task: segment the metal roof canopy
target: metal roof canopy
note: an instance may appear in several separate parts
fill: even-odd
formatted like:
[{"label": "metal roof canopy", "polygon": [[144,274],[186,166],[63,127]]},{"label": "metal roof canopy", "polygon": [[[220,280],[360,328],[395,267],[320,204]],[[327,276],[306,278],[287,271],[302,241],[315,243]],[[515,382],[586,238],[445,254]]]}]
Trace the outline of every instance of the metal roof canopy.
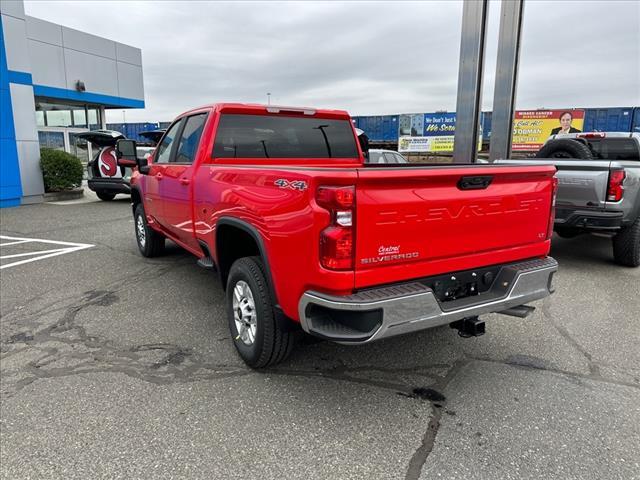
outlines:
[{"label": "metal roof canopy", "polygon": [[[463,7],[463,12],[456,114],[456,126],[454,140],[454,161],[458,163],[472,163],[476,162],[482,91],[483,69],[488,18],[489,0],[466,0]],[[490,159],[507,158],[511,155],[512,121],[514,113],[524,0],[502,0],[493,108]]]}]

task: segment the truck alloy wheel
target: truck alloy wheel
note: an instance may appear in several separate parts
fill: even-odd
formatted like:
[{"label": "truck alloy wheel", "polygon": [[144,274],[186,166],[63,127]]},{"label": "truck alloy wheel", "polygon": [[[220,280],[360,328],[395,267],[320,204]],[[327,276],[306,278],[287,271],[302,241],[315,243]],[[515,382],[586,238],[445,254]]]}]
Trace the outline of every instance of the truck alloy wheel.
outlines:
[{"label": "truck alloy wheel", "polygon": [[276,320],[271,295],[262,260],[258,257],[245,257],[235,261],[230,269],[226,289],[227,310],[228,322],[233,342],[240,357],[252,368],[261,368],[276,364],[285,359],[292,349],[294,340],[293,332],[283,330]]},{"label": "truck alloy wheel", "polygon": [[252,291],[247,283],[241,280],[236,283],[233,293],[233,312],[236,329],[239,339],[246,345],[252,345],[255,340],[257,328],[257,322],[255,304]]},{"label": "truck alloy wheel", "polygon": [[165,245],[165,239],[163,235],[149,227],[142,204],[138,204],[135,209],[134,218],[134,226],[137,244],[141,254],[145,257],[154,257],[163,253]]},{"label": "truck alloy wheel", "polygon": [[146,245],[146,228],[144,220],[142,215],[138,215],[136,219],[136,234],[139,245],[143,250]]}]

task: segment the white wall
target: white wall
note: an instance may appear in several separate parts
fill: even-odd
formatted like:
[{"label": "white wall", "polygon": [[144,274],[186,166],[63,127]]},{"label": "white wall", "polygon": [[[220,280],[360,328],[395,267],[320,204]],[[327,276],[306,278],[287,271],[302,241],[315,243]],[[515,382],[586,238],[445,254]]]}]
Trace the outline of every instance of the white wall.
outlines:
[{"label": "white wall", "polygon": [[80,80],[85,83],[86,92],[144,101],[144,95],[141,50],[137,48],[39,19],[34,17],[26,16],[26,33],[33,80],[34,84],[71,90],[75,90],[76,81]]}]

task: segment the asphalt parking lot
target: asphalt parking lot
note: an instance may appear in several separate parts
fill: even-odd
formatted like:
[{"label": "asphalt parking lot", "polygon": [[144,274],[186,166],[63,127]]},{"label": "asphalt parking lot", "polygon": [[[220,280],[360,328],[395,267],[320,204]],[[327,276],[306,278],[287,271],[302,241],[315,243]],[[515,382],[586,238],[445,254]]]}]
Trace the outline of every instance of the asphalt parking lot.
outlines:
[{"label": "asphalt parking lot", "polygon": [[107,204],[89,195],[83,201],[2,209],[0,222],[1,280],[1,353],[0,476],[4,479],[37,478],[230,478],[248,479],[313,478],[466,478],[640,479],[640,269],[621,268],[612,264],[609,241],[599,237],[554,238],[553,256],[561,263],[554,296],[536,303],[536,312],[527,320],[488,315],[486,336],[465,340],[446,327],[356,348],[322,342],[302,342],[283,365],[258,373],[245,367],[232,347],[224,314],[222,291],[215,275],[198,267],[193,257],[172,245],[161,259],[143,259],[137,252],[129,203],[125,196]]}]

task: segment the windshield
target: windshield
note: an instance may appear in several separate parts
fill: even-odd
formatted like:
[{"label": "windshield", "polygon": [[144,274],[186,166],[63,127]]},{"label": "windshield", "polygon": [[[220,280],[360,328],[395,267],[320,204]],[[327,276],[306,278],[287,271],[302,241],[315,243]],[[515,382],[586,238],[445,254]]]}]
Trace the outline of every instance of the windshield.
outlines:
[{"label": "windshield", "polygon": [[218,125],[213,153],[213,158],[358,158],[358,153],[355,137],[349,120],[334,120],[317,118],[253,115],[223,114]]}]

